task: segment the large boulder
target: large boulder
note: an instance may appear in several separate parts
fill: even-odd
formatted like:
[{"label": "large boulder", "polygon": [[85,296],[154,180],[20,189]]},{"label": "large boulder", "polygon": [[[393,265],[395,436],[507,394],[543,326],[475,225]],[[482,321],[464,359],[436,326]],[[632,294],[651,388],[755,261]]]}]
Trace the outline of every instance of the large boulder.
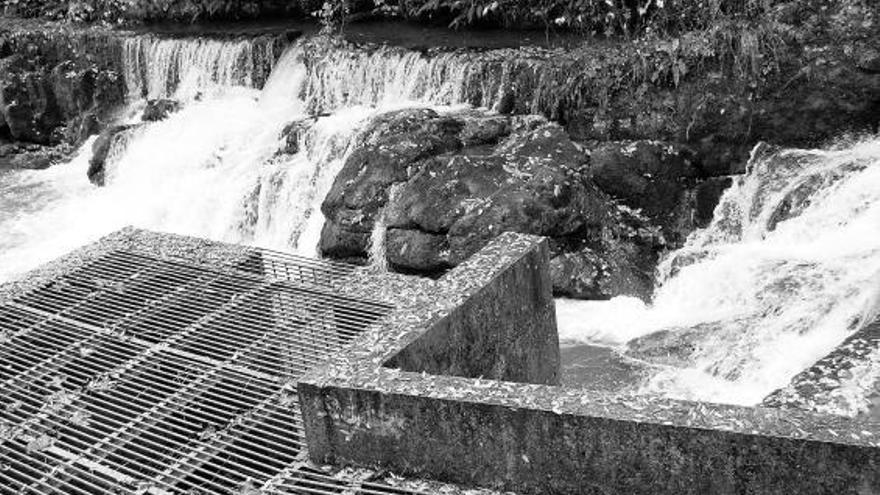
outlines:
[{"label": "large boulder", "polygon": [[[321,250],[325,255],[337,251],[337,241],[351,243],[356,236],[349,234],[369,234],[373,230],[378,213],[387,203],[391,186],[407,180],[413,171],[411,166],[426,158],[461,148],[461,143],[457,137],[462,125],[460,121],[439,115],[430,109],[408,109],[382,114],[373,120],[362,135],[358,137],[355,150],[350,154],[322,205],[322,210],[328,221],[321,238]],[[366,253],[368,236],[357,247],[361,252]]]},{"label": "large boulder", "polygon": [[[419,171],[401,187],[389,212],[387,222],[389,239],[393,239],[407,229],[446,235],[448,246],[448,259],[451,264],[458,264],[478,250],[489,240],[501,233],[509,230],[546,236],[561,240],[575,237],[583,239],[598,240],[611,223],[614,209],[606,197],[584,178],[584,156],[559,125],[547,123],[538,129],[514,132],[487,154],[473,154],[465,153],[437,156],[423,162]],[[393,264],[408,269],[423,262],[417,259],[408,262],[397,255]]]},{"label": "large boulder", "polygon": [[650,262],[653,258],[637,245],[630,243],[621,243],[619,247],[605,246],[603,251],[587,248],[577,251],[560,253],[551,259],[550,267],[551,277],[556,295],[585,299],[605,299],[618,295],[631,295],[647,300],[651,295],[653,288]]},{"label": "large boulder", "polygon": [[609,142],[601,144],[590,152],[590,171],[595,182],[600,188],[625,205],[640,212],[662,227],[666,237],[673,244],[680,243],[693,227],[688,218],[682,219],[680,206],[686,201],[688,192],[693,189],[701,173],[696,153],[686,147],[677,144],[655,141],[634,141],[630,142]]},{"label": "large boulder", "polygon": [[324,255],[349,260],[367,260],[374,231],[384,234],[384,255],[389,266],[396,271],[436,276],[466,259],[498,235],[508,230],[545,236],[551,239],[554,288],[558,294],[583,298],[606,298],[621,294],[647,297],[651,290],[651,274],[656,258],[656,229],[622,209],[588,177],[588,158],[581,146],[571,140],[562,127],[537,116],[511,117],[470,112],[441,116],[428,109],[396,111],[377,117],[359,139],[322,206],[327,219],[319,248]]}]

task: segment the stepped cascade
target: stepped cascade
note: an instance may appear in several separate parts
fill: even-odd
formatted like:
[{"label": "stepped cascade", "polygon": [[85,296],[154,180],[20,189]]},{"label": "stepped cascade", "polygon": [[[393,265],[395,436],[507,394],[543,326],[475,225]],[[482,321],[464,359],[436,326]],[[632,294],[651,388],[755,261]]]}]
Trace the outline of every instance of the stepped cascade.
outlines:
[{"label": "stepped cascade", "polygon": [[[0,280],[8,280],[53,257],[126,225],[315,255],[324,221],[321,205],[369,120],[391,110],[428,107],[441,114],[477,107],[486,112],[502,111],[523,81],[530,80],[532,98],[516,104],[538,114],[549,86],[537,61],[507,61],[498,55],[453,51],[425,53],[386,46],[368,50],[352,45],[337,45],[306,36],[278,54],[264,41],[173,38],[139,35],[124,42],[123,57],[128,102],[118,121],[127,128],[114,138],[105,161],[105,187],[95,187],[87,177],[95,138],[88,140],[70,162],[44,171],[5,171],[0,186]],[[877,316],[880,273],[880,139],[868,137],[830,150],[754,150],[747,173],[723,194],[710,227],[696,232],[661,264],[658,288],[650,304],[627,297],[600,302],[558,301],[562,336],[566,340],[609,346],[652,370],[638,392],[668,397],[755,405]],[[854,416],[865,409],[868,390],[859,387],[877,367],[852,377],[849,395],[832,411]],[[141,122],[148,100],[173,99],[180,108],[159,121]],[[383,230],[373,233],[369,249],[372,257],[384,258]],[[262,73],[261,59],[273,58],[271,75]],[[375,228],[386,229],[384,210]]]}]

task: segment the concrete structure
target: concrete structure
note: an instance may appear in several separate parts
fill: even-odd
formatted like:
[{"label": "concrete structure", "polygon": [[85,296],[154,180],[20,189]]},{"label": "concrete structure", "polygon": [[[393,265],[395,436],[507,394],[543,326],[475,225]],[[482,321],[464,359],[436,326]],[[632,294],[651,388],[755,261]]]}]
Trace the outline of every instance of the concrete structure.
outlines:
[{"label": "concrete structure", "polygon": [[[24,320],[5,320],[4,310],[69,327],[65,332],[104,343],[118,355],[128,348],[140,361],[120,368],[122,382],[129,370],[153,363],[150,356],[171,353],[183,364],[188,356],[204,360],[222,349],[206,349],[203,356],[179,345],[220,320],[232,322],[236,311],[265,320],[267,327],[254,327],[254,333],[278,342],[303,333],[307,314],[352,318],[340,301],[382,308],[382,319],[366,322],[344,348],[311,342],[305,374],[262,368],[260,359],[239,361],[239,352],[218,363],[215,369],[236,377],[234,393],[267,397],[254,411],[287,411],[273,417],[275,443],[283,448],[256,464],[245,463],[249,451],[223,448],[235,432],[254,418],[230,408],[228,427],[195,434],[184,448],[194,470],[163,469],[155,484],[137,485],[153,468],[124,457],[97,455],[97,449],[71,450],[99,421],[109,421],[127,406],[121,399],[106,416],[97,408],[88,425],[71,428],[69,417],[51,409],[7,408],[0,416],[0,463],[12,466],[0,472],[0,494],[15,493],[3,480],[35,487],[38,494],[68,489],[70,493],[159,493],[198,482],[231,486],[244,478],[238,493],[353,493],[398,495],[408,493],[471,493],[464,485],[523,493],[598,494],[880,493],[880,424],[786,408],[751,408],[645,398],[603,389],[560,387],[560,356],[548,270],[548,242],[532,236],[505,234],[441,279],[432,280],[351,267],[312,265],[301,271],[288,271],[295,263],[276,262],[258,250],[189,238],[127,229],[34,271],[20,281],[0,286],[0,359],[15,356],[14,365],[28,371],[36,355],[8,352],[37,346]],[[187,320],[168,330],[182,337],[156,343],[139,341],[150,336],[114,331],[118,325],[83,324],[81,311],[44,311],[31,306],[27,298],[50,291],[65,299],[84,286],[89,289],[72,300],[80,308],[130,294],[146,282],[124,270],[120,281],[90,279],[82,270],[117,252],[145,252],[156,266],[179,263],[180,269],[235,278],[245,289],[222,294],[209,319]],[[90,390],[17,372],[2,380],[1,400],[20,392],[33,395],[60,386],[73,400],[108,405],[114,391]],[[290,322],[277,320],[275,303],[255,296],[262,289],[284,289],[283,305],[306,289],[313,300],[306,314],[294,313]],[[103,356],[77,343],[39,361],[42,367],[71,358],[77,367]],[[172,319],[181,306],[148,303],[143,299],[140,311]],[[49,422],[58,427],[44,450],[37,427]],[[161,300],[171,304],[186,293],[164,283]],[[25,438],[3,422],[25,417]],[[850,341],[873,342],[870,327]],[[129,327],[137,321],[127,310],[120,321]],[[186,385],[181,381],[181,396],[197,399]],[[183,403],[165,413],[188,410]],[[226,462],[234,457],[243,469]],[[284,467],[273,472],[270,461]],[[6,334],[2,325],[16,327]]]},{"label": "concrete structure", "polygon": [[303,377],[298,384],[310,454],[315,461],[389,469],[405,474],[524,493],[730,494],[739,493],[880,493],[880,425],[805,412],[630,397],[555,386],[557,355],[551,348],[556,338],[551,318],[552,297],[546,276],[548,255],[546,243],[538,238],[507,233],[441,279],[407,293],[386,293],[399,308],[341,355]]}]

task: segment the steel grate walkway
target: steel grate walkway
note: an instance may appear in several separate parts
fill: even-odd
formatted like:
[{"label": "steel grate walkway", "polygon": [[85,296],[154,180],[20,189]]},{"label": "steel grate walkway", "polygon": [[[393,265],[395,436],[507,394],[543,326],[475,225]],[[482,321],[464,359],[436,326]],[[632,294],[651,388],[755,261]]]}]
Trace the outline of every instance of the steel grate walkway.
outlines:
[{"label": "steel grate walkway", "polygon": [[77,494],[138,493],[171,494],[221,493],[404,494],[413,492],[365,479],[353,481],[311,467],[305,461],[305,441],[296,396],[295,379],[327,358],[391,310],[387,305],[337,296],[328,287],[347,276],[353,268],[256,249],[244,261],[233,266],[211,267],[160,259],[129,251],[113,251],[0,307],[0,494],[51,493]]}]

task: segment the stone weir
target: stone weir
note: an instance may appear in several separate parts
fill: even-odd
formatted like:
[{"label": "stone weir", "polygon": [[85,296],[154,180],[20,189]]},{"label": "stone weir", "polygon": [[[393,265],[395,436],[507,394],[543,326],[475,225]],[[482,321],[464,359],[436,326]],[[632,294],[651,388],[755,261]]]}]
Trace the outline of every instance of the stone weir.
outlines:
[{"label": "stone weir", "polygon": [[880,489],[880,423],[800,411],[651,399],[559,386],[559,351],[548,267],[548,241],[534,236],[506,233],[439,279],[431,280],[195,239],[126,229],[43,267],[0,289],[0,342],[3,413],[0,428],[0,493],[179,493],[194,489],[217,493],[351,493],[376,494],[474,493],[468,487],[525,493],[720,493],[878,493]]},{"label": "stone weir", "polygon": [[[240,76],[234,83],[259,88],[264,85],[277,59],[290,41],[301,35],[299,30],[288,28],[265,29],[241,27],[207,29],[189,38],[170,32],[151,33],[102,27],[87,27],[40,21],[0,17],[0,169],[40,169],[63,161],[89,137],[117,122],[127,102],[143,97],[156,98],[167,95],[148,93],[149,66],[165,63],[169,68],[162,82],[172,90],[176,87],[180,64],[199,64],[200,51],[211,52],[211,42],[240,41],[247,58],[228,68],[218,68],[217,72],[234,72]],[[173,41],[179,38],[189,39],[189,45]]]}]

